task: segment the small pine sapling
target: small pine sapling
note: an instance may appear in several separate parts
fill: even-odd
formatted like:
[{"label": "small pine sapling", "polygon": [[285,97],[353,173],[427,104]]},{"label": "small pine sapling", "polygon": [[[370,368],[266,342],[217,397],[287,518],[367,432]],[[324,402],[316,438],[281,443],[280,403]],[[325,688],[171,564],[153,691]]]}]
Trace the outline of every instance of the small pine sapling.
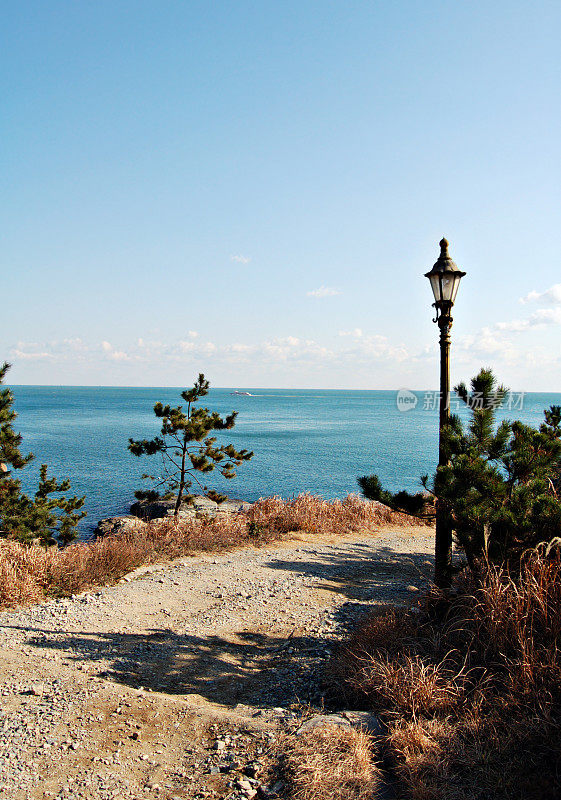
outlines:
[{"label": "small pine sapling", "polygon": [[[154,407],[154,415],[162,421],[160,435],[150,440],[129,440],[128,448],[133,455],[138,456],[160,454],[163,474],[158,478],[151,475],[142,476],[155,482],[154,489],[136,491],[135,496],[140,500],[155,500],[161,497],[168,498],[175,497],[174,516],[178,515],[182,503],[193,499],[189,490],[195,481],[207,497],[219,502],[226,499],[224,495],[209,489],[199,480],[199,475],[207,475],[218,467],[224,479],[233,479],[236,475],[235,468],[253,457],[253,453],[245,449],[237,450],[232,444],[217,445],[217,438],[210,435],[212,431],[228,430],[234,428],[237,412],[233,412],[223,418],[217,413],[196,404],[200,399],[208,394],[210,383],[200,374],[192,389],[182,391],[181,396],[187,405],[174,407],[157,402]],[[164,495],[159,492],[163,487]]]}]

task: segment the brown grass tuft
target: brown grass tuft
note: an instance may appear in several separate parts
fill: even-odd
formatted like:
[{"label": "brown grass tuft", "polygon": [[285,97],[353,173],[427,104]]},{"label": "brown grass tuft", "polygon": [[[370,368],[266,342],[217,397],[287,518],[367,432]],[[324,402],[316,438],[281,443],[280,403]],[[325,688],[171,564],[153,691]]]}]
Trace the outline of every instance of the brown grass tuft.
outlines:
[{"label": "brown grass tuft", "polygon": [[0,545],[0,608],[11,608],[21,604],[27,604],[37,602],[43,599],[44,595],[45,572],[44,567],[45,561],[44,552],[38,548],[24,546],[14,542],[2,541]]},{"label": "brown grass tuft", "polygon": [[366,529],[371,530],[383,525],[394,524],[414,524],[419,525],[418,521],[404,514],[398,513],[379,503],[365,500],[352,493],[342,500],[327,500],[309,493],[303,493],[290,500],[283,500],[277,496],[262,499],[253,505],[248,514],[249,520],[269,530],[284,533],[299,531],[313,533],[346,534]]},{"label": "brown grass tuft", "polygon": [[371,742],[368,736],[358,730],[336,726],[325,726],[288,738],[284,746],[284,753],[290,796],[292,800],[371,800],[379,782],[379,771],[372,761]]},{"label": "brown grass tuft", "polygon": [[459,705],[463,697],[462,687],[456,676],[442,663],[431,663],[429,659],[418,656],[404,655],[398,659],[386,657],[365,658],[362,667],[355,677],[355,690],[366,695],[374,708],[389,707],[415,719],[418,715],[430,716],[451,712]]},{"label": "brown grass tuft", "polygon": [[559,726],[549,720],[541,719],[527,713],[511,716],[496,714],[481,715],[471,712],[459,718],[406,720],[398,720],[391,727],[388,743],[394,762],[394,770],[409,799],[415,800],[508,800],[557,800],[561,794],[561,782],[559,777],[561,736]]}]

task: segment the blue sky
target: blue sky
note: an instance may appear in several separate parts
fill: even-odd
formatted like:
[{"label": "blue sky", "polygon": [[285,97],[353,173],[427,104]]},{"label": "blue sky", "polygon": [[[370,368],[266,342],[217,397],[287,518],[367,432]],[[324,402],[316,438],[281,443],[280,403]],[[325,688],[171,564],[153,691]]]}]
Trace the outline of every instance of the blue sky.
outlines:
[{"label": "blue sky", "polygon": [[423,275],[436,260],[441,235],[449,237],[452,256],[467,273],[459,292],[453,330],[452,379],[467,378],[484,363],[494,366],[502,379],[518,390],[561,390],[560,58],[558,45],[561,7],[553,2],[316,1],[64,2],[3,3],[2,116],[3,315],[0,354],[13,362],[13,383],[187,385],[202,370],[214,385],[349,388],[435,387],[437,383],[437,329],[431,322],[430,287]]}]

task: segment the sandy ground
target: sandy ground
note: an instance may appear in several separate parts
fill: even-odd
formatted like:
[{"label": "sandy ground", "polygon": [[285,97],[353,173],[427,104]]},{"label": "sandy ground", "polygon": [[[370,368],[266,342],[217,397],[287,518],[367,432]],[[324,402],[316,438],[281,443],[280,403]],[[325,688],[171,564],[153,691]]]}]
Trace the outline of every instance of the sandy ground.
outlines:
[{"label": "sandy ground", "polygon": [[389,602],[409,603],[427,583],[432,571],[433,530],[422,528],[383,529],[375,534],[334,537],[305,536],[258,549],[242,549],[218,555],[202,555],[136,571],[114,586],[13,612],[0,612],[0,693],[0,798],[92,798],[96,800],[126,800],[130,798],[267,797],[270,789],[258,773],[273,745],[278,727],[294,718],[303,704],[322,705],[322,667],[344,632],[370,607]]}]

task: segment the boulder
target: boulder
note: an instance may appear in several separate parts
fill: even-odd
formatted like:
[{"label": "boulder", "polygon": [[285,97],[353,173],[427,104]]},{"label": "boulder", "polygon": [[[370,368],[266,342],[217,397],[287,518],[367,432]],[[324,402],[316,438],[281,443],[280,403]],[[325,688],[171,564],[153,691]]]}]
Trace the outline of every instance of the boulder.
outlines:
[{"label": "boulder", "polygon": [[353,727],[361,729],[369,735],[375,738],[379,738],[385,734],[385,727],[377,715],[370,712],[354,711],[344,711],[337,714],[316,715],[308,719],[297,729],[296,733],[301,734],[314,729],[331,725],[347,728]]},{"label": "boulder", "polygon": [[111,535],[138,532],[145,524],[142,520],[135,516],[127,515],[127,516],[107,518],[99,521],[94,532],[95,538]]},{"label": "boulder", "polygon": [[348,720],[353,727],[361,728],[366,733],[373,737],[382,737],[386,732],[386,728],[378,716],[379,715],[366,711],[345,711],[340,715]]},{"label": "boulder", "polygon": [[[251,504],[243,501],[235,500],[227,500],[220,504],[202,495],[195,495],[190,502],[181,504],[179,511],[179,518],[189,519],[195,516],[214,516],[217,512],[224,513],[236,513],[249,510]],[[130,508],[131,513],[137,517],[144,520],[162,519],[173,515],[175,506],[175,499],[167,500],[160,499],[155,501],[137,501]]]},{"label": "boulder", "polygon": [[315,715],[307,720],[297,729],[296,733],[301,734],[321,727],[332,726],[347,728],[351,727],[350,721],[341,715],[337,714],[329,714],[327,715]]},{"label": "boulder", "polygon": [[210,499],[204,496],[195,496],[192,500],[191,504],[197,512],[206,512],[215,513],[218,507],[216,501]]},{"label": "boulder", "polygon": [[252,504],[244,501],[238,500],[229,499],[218,504],[217,509],[218,513],[230,513],[232,514],[242,512],[247,512],[251,508]]},{"label": "boulder", "polygon": [[138,501],[132,504],[130,510],[132,514],[144,520],[161,519],[173,513],[175,505],[175,500],[161,500],[152,501]]}]

